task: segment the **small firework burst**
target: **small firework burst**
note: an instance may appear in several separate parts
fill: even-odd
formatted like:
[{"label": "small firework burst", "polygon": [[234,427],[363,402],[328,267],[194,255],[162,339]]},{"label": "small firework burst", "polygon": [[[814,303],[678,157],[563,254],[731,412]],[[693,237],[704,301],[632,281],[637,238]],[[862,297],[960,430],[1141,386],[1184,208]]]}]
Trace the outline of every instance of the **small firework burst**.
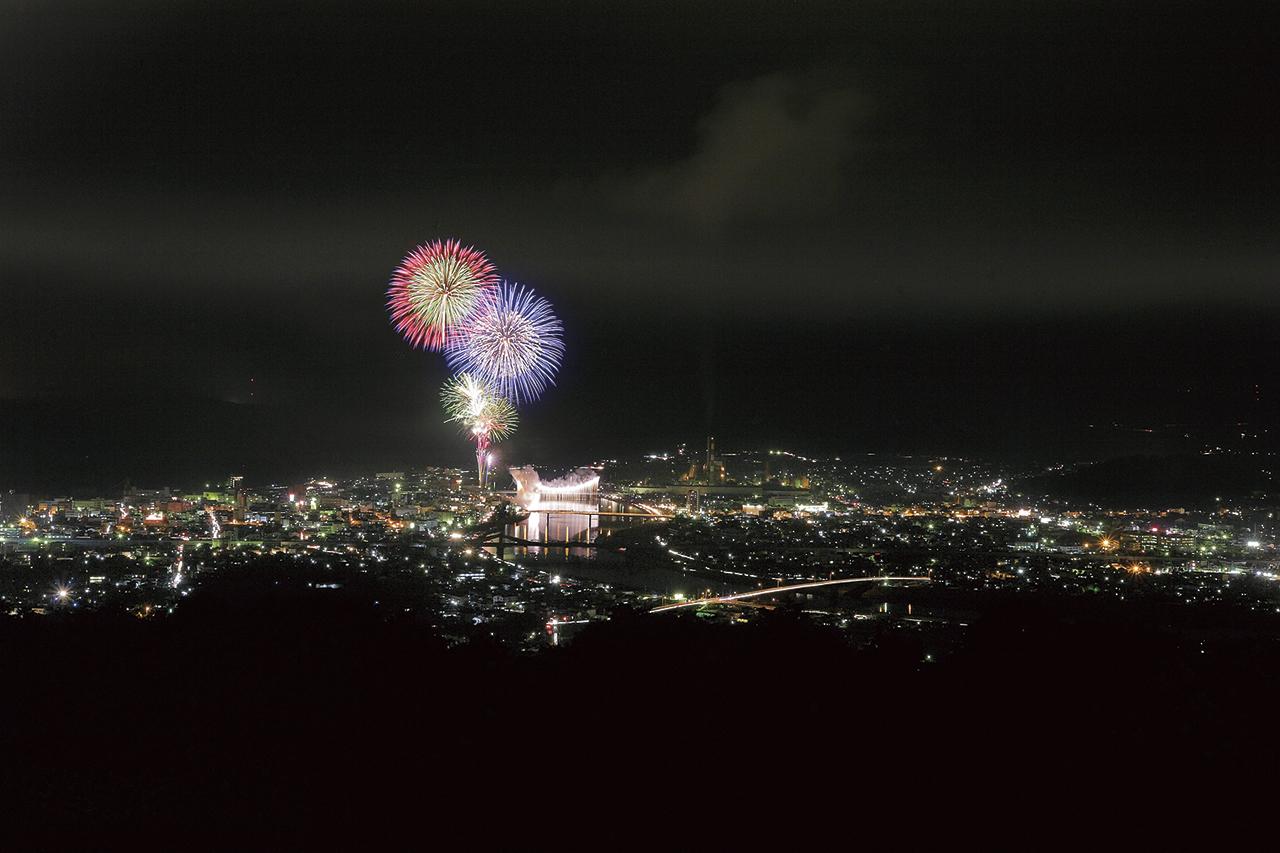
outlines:
[{"label": "small firework burst", "polygon": [[442,399],[449,422],[458,422],[478,443],[489,444],[507,439],[515,430],[518,423],[517,410],[511,402],[468,373],[462,373],[447,382],[442,391]]},{"label": "small firework burst", "polygon": [[462,373],[448,380],[442,391],[442,400],[449,422],[458,422],[475,443],[478,482],[482,487],[486,484],[489,465],[488,452],[492,444],[509,438],[515,431],[518,421],[516,406],[491,388],[467,373]]}]

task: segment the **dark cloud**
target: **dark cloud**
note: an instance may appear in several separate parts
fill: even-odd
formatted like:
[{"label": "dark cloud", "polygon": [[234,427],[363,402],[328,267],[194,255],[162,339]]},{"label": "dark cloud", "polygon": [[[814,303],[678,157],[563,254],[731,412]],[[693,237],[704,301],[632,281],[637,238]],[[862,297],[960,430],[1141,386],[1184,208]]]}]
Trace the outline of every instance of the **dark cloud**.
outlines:
[{"label": "dark cloud", "polygon": [[719,96],[713,110],[697,122],[697,147],[688,158],[670,165],[651,168],[627,187],[629,198],[645,210],[665,216],[675,216],[705,230],[743,222],[809,222],[836,213],[845,201],[849,162],[856,152],[855,120],[866,111],[866,99],[851,83],[824,74],[782,72],[727,86]]}]

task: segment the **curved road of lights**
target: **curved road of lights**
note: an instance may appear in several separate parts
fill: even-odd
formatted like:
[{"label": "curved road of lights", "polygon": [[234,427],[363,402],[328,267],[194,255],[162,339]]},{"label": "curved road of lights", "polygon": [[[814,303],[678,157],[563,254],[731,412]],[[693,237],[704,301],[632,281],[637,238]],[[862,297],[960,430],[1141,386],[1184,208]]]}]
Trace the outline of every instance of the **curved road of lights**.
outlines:
[{"label": "curved road of lights", "polygon": [[874,576],[810,582],[760,589],[747,592],[718,597],[707,598],[664,605],[651,609],[649,613],[654,613],[708,604],[727,603],[743,599],[779,593],[844,584],[887,581],[918,582],[927,583],[931,581],[929,577],[907,576]]}]

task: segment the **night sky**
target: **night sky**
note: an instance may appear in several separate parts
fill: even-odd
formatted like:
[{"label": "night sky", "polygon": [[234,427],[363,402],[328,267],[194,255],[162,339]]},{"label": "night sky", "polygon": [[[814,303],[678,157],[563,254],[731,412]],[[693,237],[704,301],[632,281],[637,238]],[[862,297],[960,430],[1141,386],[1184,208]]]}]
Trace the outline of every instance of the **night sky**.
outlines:
[{"label": "night sky", "polygon": [[557,387],[524,411],[521,433],[502,449],[507,461],[564,465],[719,435],[722,446],[785,445],[809,452],[906,451],[1053,459],[1175,449],[1235,422],[1275,423],[1280,335],[1277,15],[1272,4],[1064,2],[408,3],[198,3],[156,2],[23,2],[0,7],[0,488],[86,488],[123,479],[175,484],[242,471],[253,480],[426,464],[469,464],[469,445],[438,420],[443,358],[409,349],[388,326],[382,300],[390,270],[418,242],[451,235],[484,248],[505,275],[538,288],[566,322],[568,354]]}]

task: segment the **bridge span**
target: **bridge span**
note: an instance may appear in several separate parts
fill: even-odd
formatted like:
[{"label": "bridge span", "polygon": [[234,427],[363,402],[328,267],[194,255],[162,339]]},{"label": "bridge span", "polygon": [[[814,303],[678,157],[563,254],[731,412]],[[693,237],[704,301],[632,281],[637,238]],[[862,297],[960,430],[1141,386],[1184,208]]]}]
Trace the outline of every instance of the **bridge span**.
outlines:
[{"label": "bridge span", "polygon": [[885,581],[927,583],[931,582],[931,578],[916,576],[872,576],[809,582],[760,589],[724,596],[705,598],[664,605],[650,609],[650,614],[710,604],[723,604],[766,595],[847,584],[881,582]]}]

